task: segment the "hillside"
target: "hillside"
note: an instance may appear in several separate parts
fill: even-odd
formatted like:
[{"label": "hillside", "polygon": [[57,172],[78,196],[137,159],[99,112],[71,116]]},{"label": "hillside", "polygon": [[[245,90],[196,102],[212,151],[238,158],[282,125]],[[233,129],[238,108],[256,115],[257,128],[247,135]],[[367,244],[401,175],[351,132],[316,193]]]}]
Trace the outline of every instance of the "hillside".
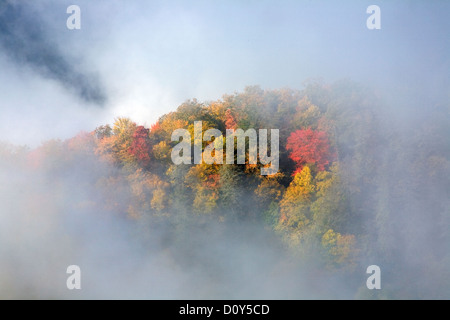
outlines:
[{"label": "hillside", "polygon": [[[244,297],[257,292],[263,297],[276,298],[332,297],[369,298],[448,298],[450,207],[450,135],[445,106],[437,106],[413,128],[401,128],[385,117],[386,107],[380,98],[368,89],[347,81],[332,83],[309,82],[302,90],[283,89],[265,90],[255,86],[213,102],[186,101],[175,111],[164,115],[148,128],[126,118],[118,117],[114,123],[99,125],[94,131],[82,133],[66,141],[51,140],[32,150],[5,145],[1,149],[1,173],[10,183],[0,187],[1,193],[9,196],[2,208],[30,226],[36,218],[40,222],[39,233],[32,236],[38,240],[51,233],[51,242],[65,248],[87,264],[83,250],[92,242],[109,241],[114,233],[100,231],[111,222],[125,243],[135,248],[134,252],[103,244],[115,262],[132,254],[132,261],[144,261],[147,255],[163,254],[168,265],[164,280],[174,274],[195,273],[198,292],[192,297]],[[186,129],[193,145],[201,143],[203,158],[211,155],[210,140],[195,142],[194,123],[201,120],[203,136],[208,129],[216,129],[225,135],[227,129],[255,130],[260,144],[262,129],[279,129],[279,162],[276,174],[263,175],[260,152],[256,163],[250,160],[248,140],[244,163],[238,163],[238,151],[232,150],[234,164],[227,164],[225,158],[229,149],[224,138],[223,164],[194,163],[194,146],[190,164],[174,164],[171,153],[180,141],[171,139],[175,129]],[[382,292],[370,291],[365,288],[366,268],[373,263],[384,269]],[[9,291],[10,296],[23,296],[18,287]],[[13,266],[4,266],[6,273],[14,274]],[[239,283],[244,284],[245,290],[236,292]],[[83,238],[87,244],[78,247]],[[170,290],[166,297],[174,297]]]}]

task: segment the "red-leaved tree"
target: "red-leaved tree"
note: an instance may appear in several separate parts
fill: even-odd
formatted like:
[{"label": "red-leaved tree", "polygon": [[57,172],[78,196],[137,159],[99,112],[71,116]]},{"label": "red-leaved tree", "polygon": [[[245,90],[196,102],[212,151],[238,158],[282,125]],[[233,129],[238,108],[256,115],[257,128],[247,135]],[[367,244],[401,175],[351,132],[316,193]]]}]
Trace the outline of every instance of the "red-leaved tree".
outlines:
[{"label": "red-leaved tree", "polygon": [[150,158],[151,146],[149,136],[149,130],[142,126],[138,126],[133,134],[133,138],[131,146],[129,151],[135,158],[140,165],[144,167],[148,166],[150,163]]},{"label": "red-leaved tree", "polygon": [[307,129],[297,130],[291,133],[287,140],[286,150],[290,151],[289,157],[296,163],[296,170],[294,174],[301,171],[304,165],[308,163],[315,164],[318,170],[321,171],[325,170],[326,166],[334,159],[335,155],[331,148],[326,132],[309,128]]}]

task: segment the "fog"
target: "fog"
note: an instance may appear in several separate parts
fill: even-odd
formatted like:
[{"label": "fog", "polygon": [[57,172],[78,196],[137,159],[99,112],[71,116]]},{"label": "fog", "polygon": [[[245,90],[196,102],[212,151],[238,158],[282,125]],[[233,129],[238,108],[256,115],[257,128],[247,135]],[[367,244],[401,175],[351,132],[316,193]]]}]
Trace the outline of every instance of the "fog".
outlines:
[{"label": "fog", "polygon": [[[17,163],[17,159],[12,159],[4,156],[0,168],[0,176],[2,181],[1,198],[0,295],[2,299],[237,299],[305,299],[331,297],[351,297],[346,286],[337,287],[333,274],[322,273],[323,278],[310,279],[306,274],[319,275],[295,258],[291,258],[264,228],[250,224],[235,223],[225,226],[211,222],[207,222],[176,230],[165,224],[136,222],[96,206],[92,209],[89,202],[99,201],[102,196],[94,186],[96,180],[108,171],[117,170],[93,159],[80,164],[66,167],[51,164],[48,169],[37,172]],[[81,290],[68,290],[66,286],[66,268],[74,264],[81,268]]]},{"label": "fog", "polygon": [[[449,244],[441,241],[450,235],[448,142],[450,123],[450,81],[448,1],[347,1],[339,4],[333,1],[128,1],[30,1],[0,0],[0,139],[3,151],[0,161],[0,298],[75,299],[124,298],[177,299],[189,298],[276,299],[353,298],[358,289],[365,286],[365,266],[378,263],[392,284],[385,298],[409,297],[404,288],[412,281],[417,281],[418,298],[449,298]],[[266,89],[292,88],[302,89],[307,79],[323,79],[327,84],[347,78],[369,89],[377,101],[372,104],[380,139],[374,143],[377,166],[362,165],[357,175],[376,177],[368,208],[377,208],[375,213],[362,210],[364,223],[369,235],[365,242],[376,242],[358,266],[357,276],[318,270],[314,256],[308,261],[292,255],[264,226],[250,223],[231,223],[223,226],[207,221],[179,231],[178,226],[161,223],[140,223],[89,203],[107,203],[111,198],[94,187],[101,177],[118,169],[93,156],[78,163],[51,161],[46,168],[30,169],[28,151],[52,139],[68,139],[83,131],[90,132],[120,116],[129,117],[140,125],[149,126],[191,97],[210,102],[254,84]],[[66,268],[74,263],[82,269],[82,290],[68,290]],[[81,30],[68,30],[66,9],[71,3],[81,7]],[[371,3],[381,7],[381,30],[368,30],[366,9]],[[421,189],[417,170],[438,169]],[[128,200],[125,193],[117,202],[125,206]],[[435,234],[436,220],[441,227],[439,235]],[[390,262],[391,256],[397,256],[398,265]],[[383,227],[387,219],[391,229]],[[434,266],[426,263],[431,256]]]}]

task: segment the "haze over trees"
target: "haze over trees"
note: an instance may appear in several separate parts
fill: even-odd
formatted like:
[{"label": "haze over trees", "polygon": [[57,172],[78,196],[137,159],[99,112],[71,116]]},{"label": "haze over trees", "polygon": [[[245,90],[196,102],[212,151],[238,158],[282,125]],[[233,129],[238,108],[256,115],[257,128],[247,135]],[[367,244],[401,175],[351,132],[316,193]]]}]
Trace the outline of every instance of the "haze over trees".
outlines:
[{"label": "haze over trees", "polygon": [[[186,101],[175,111],[163,116],[148,129],[127,118],[117,118],[114,123],[101,125],[91,132],[82,133],[66,141],[49,141],[33,150],[4,145],[0,148],[3,168],[18,168],[30,176],[39,175],[40,183],[50,184],[54,193],[48,194],[48,188],[41,189],[28,186],[24,191],[26,208],[46,208],[46,214],[58,215],[62,207],[66,211],[100,215],[105,219],[118,219],[125,225],[131,225],[132,238],[145,248],[157,245],[173,253],[174,264],[182,269],[196,260],[197,250],[210,241],[223,244],[217,249],[219,253],[236,241],[242,245],[252,241],[264,243],[279,253],[266,266],[272,276],[287,270],[291,276],[317,282],[312,297],[401,298],[450,298],[450,136],[448,119],[449,105],[438,105],[412,129],[400,129],[390,124],[379,110],[382,103],[372,92],[353,83],[342,81],[332,84],[311,82],[302,90],[283,89],[267,91],[255,86],[213,102]],[[193,121],[203,121],[203,132],[209,129],[280,129],[280,167],[277,175],[261,176],[259,165],[247,164],[210,164],[174,165],[170,159],[171,150],[177,143],[170,140],[174,129],[185,128],[193,135]],[[378,264],[383,272],[383,291],[369,291],[365,286],[366,266]],[[225,277],[231,265],[215,270],[214,255],[208,263],[201,259],[200,272],[213,272]],[[344,291],[340,286],[333,289],[321,283],[337,277],[347,286]],[[282,297],[298,298],[293,291]]]}]

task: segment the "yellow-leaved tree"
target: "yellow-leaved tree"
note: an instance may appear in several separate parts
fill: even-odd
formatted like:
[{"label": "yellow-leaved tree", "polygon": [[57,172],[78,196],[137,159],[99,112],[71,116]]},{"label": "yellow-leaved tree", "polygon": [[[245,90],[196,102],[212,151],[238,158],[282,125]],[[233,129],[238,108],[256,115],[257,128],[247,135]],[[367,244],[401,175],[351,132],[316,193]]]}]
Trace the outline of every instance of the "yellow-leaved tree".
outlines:
[{"label": "yellow-leaved tree", "polygon": [[359,251],[356,244],[356,240],[354,235],[343,235],[330,229],[322,235],[322,244],[323,248],[327,251],[328,255],[327,264],[328,268],[335,269],[342,269],[351,270],[355,268],[356,264],[356,259]]},{"label": "yellow-leaved tree", "polygon": [[129,216],[136,219],[151,215],[155,216],[168,214],[165,210],[168,204],[168,199],[167,192],[168,194],[169,183],[165,182],[158,175],[147,172],[140,168],[128,175],[127,178],[131,193],[130,195],[129,206],[127,210]]},{"label": "yellow-leaved tree", "polygon": [[297,245],[301,240],[301,236],[312,220],[311,216],[310,207],[315,189],[312,175],[309,166],[304,166],[300,172],[296,173],[293,180],[286,190],[280,203],[280,218],[277,229],[284,232],[288,237],[289,244],[293,246]]}]

